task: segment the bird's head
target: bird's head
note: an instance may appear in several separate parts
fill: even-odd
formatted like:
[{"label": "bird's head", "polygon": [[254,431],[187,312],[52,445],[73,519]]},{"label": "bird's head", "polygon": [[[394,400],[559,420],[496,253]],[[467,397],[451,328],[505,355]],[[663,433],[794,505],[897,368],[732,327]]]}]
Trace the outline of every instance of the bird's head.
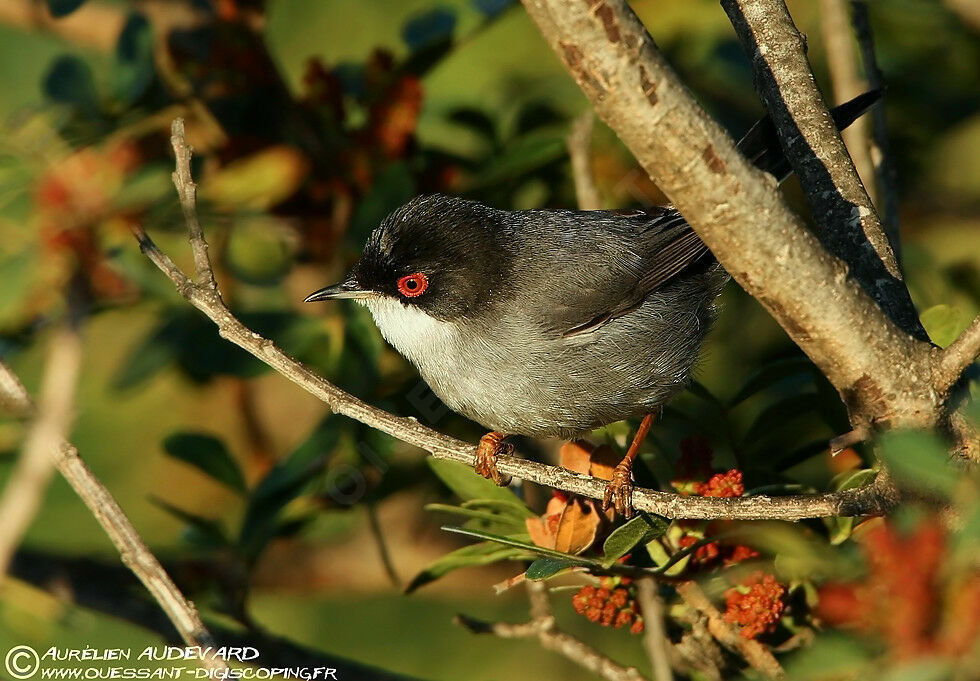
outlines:
[{"label": "bird's head", "polygon": [[369,237],[361,258],[342,282],[316,291],[306,298],[307,302],[335,299],[356,299],[372,307],[372,301],[397,301],[441,321],[453,321],[486,309],[506,272],[510,261],[502,212],[479,203],[448,196],[433,195],[415,198],[389,215]]}]

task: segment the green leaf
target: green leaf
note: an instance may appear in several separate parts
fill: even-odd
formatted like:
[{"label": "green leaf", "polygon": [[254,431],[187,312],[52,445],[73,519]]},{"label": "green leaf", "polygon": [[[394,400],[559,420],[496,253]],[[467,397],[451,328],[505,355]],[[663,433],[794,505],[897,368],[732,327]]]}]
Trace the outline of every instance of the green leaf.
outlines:
[{"label": "green leaf", "polygon": [[72,13],[84,4],[86,0],[47,0],[49,10],[52,17],[59,18],[66,16]]},{"label": "green leaf", "polygon": [[247,487],[243,474],[237,463],[220,439],[203,433],[179,432],[168,435],[163,442],[163,447],[170,456],[196,467],[210,477],[222,483],[238,493],[247,493]]},{"label": "green leaf", "polygon": [[242,281],[259,286],[269,286],[278,283],[292,266],[294,250],[287,235],[285,226],[278,219],[263,216],[237,220],[234,227],[230,232],[225,252],[225,263],[233,274]]},{"label": "green leaf", "polygon": [[506,500],[478,499],[465,501],[460,505],[464,508],[483,509],[493,511],[497,511],[504,515],[509,515],[519,519],[531,518],[537,516],[530,508],[515,498],[515,500]]},{"label": "green leaf", "polygon": [[405,163],[397,162],[392,164],[378,176],[365,196],[359,201],[352,217],[346,238],[350,244],[360,248],[377,225],[390,213],[416,195],[416,183],[411,171]]},{"label": "green leaf", "polygon": [[956,678],[953,672],[953,665],[949,658],[934,656],[927,656],[910,662],[901,663],[889,669],[880,677],[880,681],[945,681]]},{"label": "green leaf", "polygon": [[748,447],[773,431],[786,426],[790,420],[811,412],[817,409],[820,399],[818,394],[811,392],[806,392],[799,394],[793,395],[769,405],[760,412],[747,430],[741,441],[740,448]]},{"label": "green leaf", "polygon": [[535,545],[529,541],[525,541],[514,537],[507,537],[477,530],[445,526],[440,529],[453,533],[460,534],[494,542],[508,546],[522,549],[527,552],[568,561],[578,565],[585,565],[595,567],[603,567],[598,561],[560,552],[552,549],[546,549]]},{"label": "green leaf", "polygon": [[612,565],[638,545],[647,543],[664,535],[670,525],[664,518],[646,513],[642,513],[637,516],[615,530],[608,536],[603,546],[603,564],[607,567]]},{"label": "green leaf", "polygon": [[945,348],[954,341],[970,322],[970,317],[959,308],[945,304],[940,304],[929,308],[920,315],[920,320],[932,341],[941,347]]},{"label": "green leaf", "polygon": [[445,7],[436,7],[410,18],[402,27],[402,38],[409,47],[414,50],[451,40],[456,24],[456,14],[452,9]]},{"label": "green leaf", "polygon": [[244,554],[249,557],[257,556],[267,542],[275,536],[280,527],[279,517],[282,510],[316,480],[316,476],[324,469],[340,438],[340,431],[337,418],[331,415],[319,423],[310,436],[285,459],[272,468],[256,486],[251,495],[239,533],[238,542]]},{"label": "green leaf", "polygon": [[130,13],[120,34],[116,49],[116,62],[113,69],[113,92],[118,100],[125,106],[132,106],[145,94],[155,77],[155,64],[153,54],[154,41],[151,26],[145,17],[137,12]]},{"label": "green leaf", "polygon": [[499,486],[474,472],[472,468],[458,462],[433,458],[429,457],[426,462],[443,483],[464,500],[495,500],[509,502],[518,502],[517,498],[508,488]]},{"label": "green leaf", "polygon": [[815,370],[813,364],[805,357],[795,357],[775,361],[761,367],[749,375],[745,382],[736,394],[730,401],[729,406],[734,406],[763,390],[789,377],[804,375],[813,375]]},{"label": "green leaf", "polygon": [[195,530],[199,539],[196,543],[212,547],[221,546],[227,546],[228,542],[223,526],[219,521],[201,516],[182,509],[156,497],[151,497],[149,501]]},{"label": "green leaf", "polygon": [[98,111],[98,96],[92,72],[87,63],[78,57],[69,55],[64,55],[55,59],[44,78],[43,90],[48,97],[56,102],[73,105],[91,112]]},{"label": "green leaf", "polygon": [[811,646],[793,654],[784,665],[788,676],[795,681],[826,681],[830,679],[847,678],[851,679],[870,678],[864,674],[868,669],[872,659],[868,652],[855,637],[835,634],[819,637]]},{"label": "green leaf", "polygon": [[566,560],[551,558],[539,558],[532,562],[528,568],[525,575],[528,580],[534,581],[547,579],[569,568],[578,566],[580,564]]},{"label": "green leaf", "polygon": [[567,153],[563,135],[545,130],[541,130],[522,136],[508,146],[502,153],[495,155],[493,159],[485,165],[479,175],[473,178],[471,189],[482,188],[525,176],[534,170],[566,157]]},{"label": "green leaf", "polygon": [[947,496],[951,493],[959,477],[958,473],[952,467],[943,444],[936,435],[922,431],[890,431],[883,434],[879,440],[880,456],[898,484],[907,488]]},{"label": "green leaf", "polygon": [[486,565],[505,560],[517,559],[524,556],[524,552],[513,548],[502,547],[489,541],[463,547],[441,557],[427,567],[414,577],[405,589],[405,593],[411,593],[422,586],[432,582],[457,569],[465,567]]},{"label": "green leaf", "polygon": [[464,527],[482,530],[505,535],[527,532],[524,519],[511,515],[506,515],[489,511],[442,504],[427,504],[425,510],[447,513],[467,518]]}]

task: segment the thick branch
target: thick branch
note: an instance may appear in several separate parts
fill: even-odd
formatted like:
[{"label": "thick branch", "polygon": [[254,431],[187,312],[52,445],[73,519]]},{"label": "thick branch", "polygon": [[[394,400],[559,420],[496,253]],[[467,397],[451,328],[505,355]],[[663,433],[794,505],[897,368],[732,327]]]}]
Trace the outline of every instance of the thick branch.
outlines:
[{"label": "thick branch", "polygon": [[562,0],[523,0],[527,10],[595,107],[596,112],[620,137],[735,279],[763,304],[848,401],[856,419],[923,426],[935,419],[935,397],[913,377],[930,375],[931,345],[913,338],[894,325],[848,273],[847,265],[827,252],[786,205],[772,179],[754,168],[735,148],[733,141],[694,101],[624,0],[567,3]]},{"label": "thick branch", "polygon": [[806,57],[805,42],[795,25],[783,0],[721,0],[752,63],[756,87],[779,133],[785,154],[801,181],[812,216],[819,228],[820,240],[829,251],[848,265],[851,274],[898,327],[922,340],[928,340],[902,278],[901,272],[872,202],[864,188],[816,85]]},{"label": "thick branch", "polygon": [[778,679],[785,677],[785,672],[779,663],[769,650],[759,642],[742,637],[732,625],[725,621],[724,617],[694,581],[681,584],[676,587],[683,600],[691,607],[705,615],[708,621],[708,629],[714,638],[727,648],[738,653],[754,668],[769,678]]},{"label": "thick branch", "polygon": [[[205,646],[213,644],[213,639],[203,623],[193,603],[186,599],[154,556],[110,493],[88,468],[73,445],[63,438],[56,438],[48,454],[54,458],[55,466],[93,514],[118,550],[123,563],[137,576],[158,603],[188,646]],[[32,400],[21,382],[5,364],[0,361],[0,388],[3,392],[3,402],[12,404],[18,413],[30,413],[34,410]],[[228,666],[221,658],[201,659],[201,665],[210,669],[226,670]]]},{"label": "thick branch", "polygon": [[965,369],[980,357],[980,316],[978,316],[960,336],[943,351],[937,371],[936,382],[937,391],[945,392],[957,381]]},{"label": "thick branch", "polygon": [[[133,231],[144,253],[173,281],[181,295],[216,323],[221,336],[250,353],[328,405],[334,412],[347,416],[440,458],[458,461],[472,467],[475,461],[475,446],[425,427],[412,418],[398,417],[366,403],[345,392],[284,352],[271,341],[247,328],[225,305],[216,289],[194,284],[155,244],[141,227],[134,226]],[[895,502],[887,486],[872,485],[866,488],[825,495],[779,497],[758,496],[735,498],[691,497],[643,489],[634,489],[633,504],[636,509],[674,518],[784,519],[788,520],[839,515],[847,516],[881,514]],[[602,499],[606,482],[563,469],[511,456],[500,456],[497,467],[501,472],[540,484],[596,499]],[[182,126],[174,124],[174,146],[185,144],[181,135]],[[202,281],[213,280],[213,275],[198,273]],[[189,164],[189,154],[180,154],[178,158]]]}]

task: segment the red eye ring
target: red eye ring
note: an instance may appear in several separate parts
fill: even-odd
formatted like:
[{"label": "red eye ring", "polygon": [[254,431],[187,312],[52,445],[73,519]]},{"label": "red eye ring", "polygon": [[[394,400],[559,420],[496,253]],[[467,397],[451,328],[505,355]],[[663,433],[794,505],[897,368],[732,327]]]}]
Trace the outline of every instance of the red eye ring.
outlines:
[{"label": "red eye ring", "polygon": [[426,275],[420,271],[404,276],[398,279],[397,286],[399,293],[405,297],[410,298],[416,297],[423,294],[427,289],[429,281]]}]

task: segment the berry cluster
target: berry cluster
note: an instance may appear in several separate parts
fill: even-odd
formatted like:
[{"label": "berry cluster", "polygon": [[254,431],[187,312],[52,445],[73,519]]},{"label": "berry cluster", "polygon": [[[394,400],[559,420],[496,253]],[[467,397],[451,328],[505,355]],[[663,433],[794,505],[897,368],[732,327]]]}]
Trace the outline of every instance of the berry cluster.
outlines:
[{"label": "berry cluster", "polygon": [[740,584],[725,592],[726,605],[725,620],[740,627],[740,632],[743,637],[753,639],[762,634],[774,631],[784,609],[783,597],[786,591],[785,587],[777,582],[774,575],[758,572],[751,575]]},{"label": "berry cluster", "polygon": [[733,468],[725,473],[719,473],[710,477],[707,482],[701,483],[694,483],[694,494],[706,497],[741,497],[744,493],[744,488],[742,472]]},{"label": "berry cluster", "polygon": [[601,579],[599,588],[590,585],[582,588],[571,598],[575,611],[592,621],[608,627],[622,628],[628,626],[631,633],[638,634],[644,630],[644,623],[636,600],[631,593],[629,578],[611,578],[605,577]]}]

